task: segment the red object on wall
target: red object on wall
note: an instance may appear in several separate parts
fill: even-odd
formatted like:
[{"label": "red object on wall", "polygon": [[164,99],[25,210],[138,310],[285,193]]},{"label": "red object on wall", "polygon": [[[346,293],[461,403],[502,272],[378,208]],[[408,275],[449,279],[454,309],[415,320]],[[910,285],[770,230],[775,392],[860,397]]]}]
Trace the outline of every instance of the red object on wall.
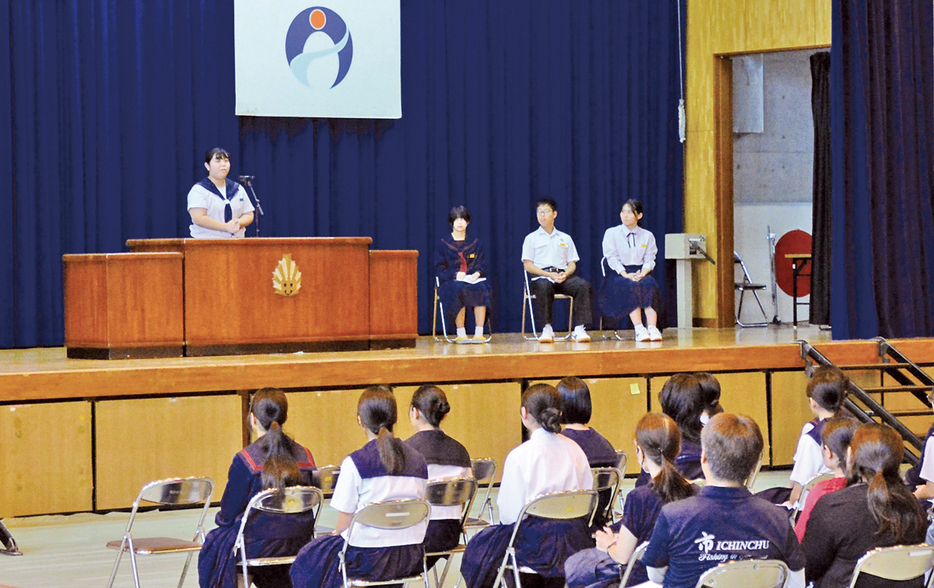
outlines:
[{"label": "red object on wall", "polygon": [[[801,230],[794,230],[784,234],[778,241],[776,245],[776,277],[779,288],[789,296],[793,296],[793,277],[792,260],[785,257],[789,254],[812,254],[812,238],[810,234]],[[803,270],[803,274],[798,277],[798,296],[803,297],[810,294],[811,280],[810,275],[811,269],[809,260],[807,265]]]}]

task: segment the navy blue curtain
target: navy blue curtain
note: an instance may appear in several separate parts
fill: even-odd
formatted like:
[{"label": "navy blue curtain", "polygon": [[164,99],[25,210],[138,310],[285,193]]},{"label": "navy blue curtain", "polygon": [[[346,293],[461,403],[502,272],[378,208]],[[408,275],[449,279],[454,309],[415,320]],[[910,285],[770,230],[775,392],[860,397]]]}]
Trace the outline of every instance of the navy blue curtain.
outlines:
[{"label": "navy blue curtain", "polygon": [[[682,148],[677,139],[677,103],[679,96],[678,3],[684,16],[684,0],[593,1],[547,0],[465,1],[402,0],[402,120],[239,118],[234,115],[233,0],[187,0],[167,3],[84,0],[22,2],[0,0],[0,21],[11,42],[0,47],[0,99],[7,97],[11,110],[0,114],[0,157],[11,183],[0,192],[0,281],[0,348],[61,344],[63,340],[61,254],[123,251],[126,238],[187,237],[189,224],[185,196],[192,183],[204,175],[203,152],[218,145],[232,152],[232,175],[251,174],[267,215],[260,218],[261,236],[373,236],[375,249],[419,249],[420,331],[429,331],[434,242],[448,231],[447,210],[464,203],[474,216],[468,233],[481,237],[491,258],[498,332],[518,331],[521,308],[521,241],[536,226],[532,203],[545,195],[559,201],[558,227],[573,236],[582,255],[581,274],[599,284],[600,241],[605,228],[619,223],[618,210],[626,198],[641,198],[646,204],[645,224],[663,245],[663,233],[683,231]],[[674,279],[661,260],[656,275],[663,287]]]},{"label": "navy blue curtain", "polygon": [[931,0],[833,0],[831,69],[833,208],[831,324],[834,338],[907,337],[934,336],[934,302],[934,193],[932,179],[934,123],[934,20]]}]

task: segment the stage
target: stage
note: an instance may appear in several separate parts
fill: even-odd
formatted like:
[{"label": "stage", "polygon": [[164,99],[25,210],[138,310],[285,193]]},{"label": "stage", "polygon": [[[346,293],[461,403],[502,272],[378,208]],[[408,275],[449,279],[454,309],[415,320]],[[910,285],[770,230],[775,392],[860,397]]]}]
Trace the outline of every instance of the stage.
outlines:
[{"label": "stage", "polygon": [[[595,409],[592,424],[618,448],[631,449],[634,424],[647,410],[658,410],[657,393],[668,376],[677,372],[712,371],[723,385],[722,405],[729,411],[749,414],[759,423],[766,441],[766,466],[789,465],[802,424],[812,418],[803,393],[807,381],[797,339],[805,339],[838,365],[866,365],[880,362],[875,341],[831,341],[829,331],[784,325],[761,328],[665,330],[663,342],[635,343],[630,330],[623,341],[594,332],[591,344],[526,342],[519,334],[495,334],[489,344],[455,345],[420,336],[414,348],[385,350],[133,360],[68,360],[64,348],[0,350],[0,464],[0,517],[126,508],[144,482],[179,475],[210,475],[222,489],[231,457],[248,439],[244,424],[249,392],[264,386],[282,387],[289,392],[290,410],[285,430],[311,449],[318,464],[337,463],[366,440],[354,419],[359,391],[370,383],[395,385],[401,413],[395,433],[404,439],[412,433],[405,408],[416,385],[436,382],[447,391],[453,410],[443,424],[446,431],[463,442],[474,457],[491,456],[499,463],[522,438],[518,415],[521,392],[530,381],[553,381],[570,374],[582,377],[591,389]],[[929,338],[894,342],[904,354],[923,367],[934,364],[934,345]],[[913,430],[926,430],[932,418],[919,416]],[[854,380],[879,376],[854,372]],[[637,472],[633,462],[627,472]]]}]

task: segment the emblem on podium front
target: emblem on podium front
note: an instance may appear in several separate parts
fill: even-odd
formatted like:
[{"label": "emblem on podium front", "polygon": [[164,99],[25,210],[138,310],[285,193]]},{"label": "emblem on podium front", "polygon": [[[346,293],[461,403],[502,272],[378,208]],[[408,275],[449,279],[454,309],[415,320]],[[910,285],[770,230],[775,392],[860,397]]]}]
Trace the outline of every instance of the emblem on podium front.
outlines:
[{"label": "emblem on podium front", "polygon": [[279,295],[289,297],[297,295],[301,286],[301,273],[295,263],[292,259],[291,254],[285,254],[273,272],[273,280],[272,278],[274,292]]}]

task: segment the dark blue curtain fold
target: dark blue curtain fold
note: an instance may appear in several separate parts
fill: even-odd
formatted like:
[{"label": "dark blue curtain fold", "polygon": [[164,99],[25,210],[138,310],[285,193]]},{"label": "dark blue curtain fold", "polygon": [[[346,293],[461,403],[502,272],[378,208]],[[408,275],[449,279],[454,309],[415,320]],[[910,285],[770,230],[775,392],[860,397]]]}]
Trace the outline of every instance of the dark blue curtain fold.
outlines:
[{"label": "dark blue curtain fold", "polygon": [[[497,331],[519,331],[521,291],[520,249],[523,237],[537,226],[531,204],[541,196],[559,201],[558,227],[574,236],[582,256],[581,274],[599,284],[600,242],[605,229],[619,223],[618,210],[627,198],[642,198],[646,206],[645,224],[663,245],[664,233],[682,231],[683,157],[677,134],[679,86],[677,1],[652,0],[575,2],[568,0],[402,1],[402,120],[293,119],[234,116],[233,0],[184,0],[166,3],[87,0],[20,2],[0,0],[1,26],[10,42],[0,47],[0,98],[12,107],[0,114],[0,165],[12,172],[0,195],[0,348],[62,344],[62,253],[123,252],[126,238],[187,237],[189,221],[184,199],[192,183],[204,175],[203,152],[218,145],[232,152],[232,175],[252,174],[266,214],[258,220],[262,236],[372,236],[377,249],[419,249],[420,331],[429,331],[434,243],[448,231],[447,210],[464,203],[474,216],[469,232],[482,238],[491,257]],[[662,287],[673,278],[661,259],[656,273]]]},{"label": "dark blue curtain fold", "polygon": [[934,21],[932,0],[834,0],[831,68],[833,209],[831,322],[834,338],[911,337],[934,335],[934,198],[932,187],[932,138],[934,134]]}]

